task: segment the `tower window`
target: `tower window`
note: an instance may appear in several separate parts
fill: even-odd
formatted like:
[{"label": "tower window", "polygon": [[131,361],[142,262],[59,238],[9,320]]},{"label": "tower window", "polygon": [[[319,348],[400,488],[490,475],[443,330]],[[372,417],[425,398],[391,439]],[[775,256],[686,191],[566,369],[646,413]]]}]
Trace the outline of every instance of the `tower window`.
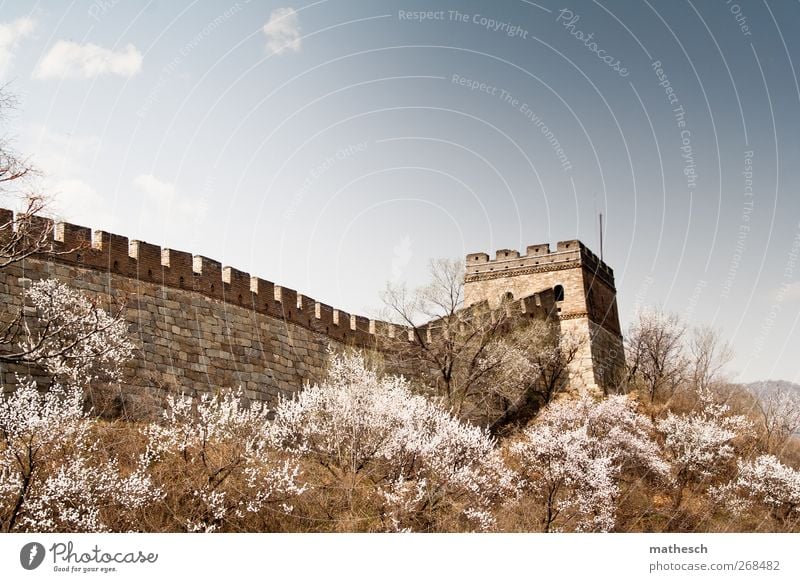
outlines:
[{"label": "tower window", "polygon": [[564,289],[562,285],[556,285],[553,289],[556,303],[564,300]]}]

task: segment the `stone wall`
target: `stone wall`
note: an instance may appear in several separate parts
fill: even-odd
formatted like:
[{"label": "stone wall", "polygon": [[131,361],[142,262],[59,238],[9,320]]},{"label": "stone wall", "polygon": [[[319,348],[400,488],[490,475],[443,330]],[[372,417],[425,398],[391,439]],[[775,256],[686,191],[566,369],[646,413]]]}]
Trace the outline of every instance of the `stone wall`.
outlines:
[{"label": "stone wall", "polygon": [[608,392],[616,392],[624,379],[625,367],[624,349],[621,337],[610,332],[602,326],[589,320],[589,331],[591,339],[592,359],[594,363],[593,370],[595,381]]},{"label": "stone wall", "polygon": [[[387,342],[408,341],[408,329],[346,313],[292,290],[202,257],[161,247],[66,223],[52,224],[46,219],[38,219],[41,228],[52,229],[54,254],[30,258],[0,270],[0,292],[3,308],[0,319],[8,321],[22,304],[23,290],[32,281],[52,276],[98,299],[105,308],[124,303],[126,319],[138,351],[127,367],[121,384],[128,394],[161,394],[165,391],[190,393],[241,387],[248,398],[274,403],[280,395],[287,395],[324,377],[329,347],[336,350],[348,346],[381,350]],[[15,371],[37,372],[0,366],[0,382],[9,389],[13,389]],[[0,210],[5,223],[10,211]]]},{"label": "stone wall", "polygon": [[529,245],[524,254],[508,249],[497,250],[493,260],[485,253],[474,253],[467,255],[464,293],[467,306],[484,300],[494,307],[509,293],[515,298],[523,297],[560,286],[563,291],[563,300],[556,302],[562,333],[568,333],[584,344],[570,367],[571,384],[607,393],[617,390],[625,365],[621,331],[619,321],[613,270],[578,240],[557,242],[555,251],[546,244]]},{"label": "stone wall", "polygon": [[[54,277],[98,299],[107,309],[125,303],[125,317],[138,348],[135,357],[127,365],[122,382],[116,388],[124,401],[143,395],[159,398],[166,392],[191,394],[229,388],[241,388],[247,398],[274,404],[280,395],[288,395],[324,377],[329,351],[349,346],[398,354],[413,338],[412,330],[348,313],[304,295],[207,258],[66,223],[52,224],[47,219],[37,218],[40,228],[53,230],[52,254],[29,258],[0,271],[1,320],[7,320],[21,306],[25,287],[35,280]],[[487,254],[470,255],[465,280],[466,305],[495,307],[504,293],[512,292],[516,301],[505,306],[526,317],[545,318],[560,314],[562,330],[577,333],[589,339],[571,372],[585,384],[603,383],[623,364],[620,338],[607,316],[604,322],[592,314],[599,309],[608,314],[610,304],[617,319],[612,272],[578,241],[560,242],[555,253],[545,245],[530,246],[526,258],[513,251],[498,251],[497,261],[489,261]],[[33,372],[0,365],[0,381],[6,389],[13,389],[15,371]],[[552,286],[564,286],[564,300],[556,303]],[[436,333],[436,321],[419,329]],[[1,223],[9,219],[10,211],[0,209]],[[397,369],[387,370],[414,376],[414,370]],[[587,304],[589,290],[596,296]]]},{"label": "stone wall", "polygon": [[586,297],[580,259],[580,244],[577,240],[558,243],[555,253],[551,251],[548,245],[530,245],[526,254],[521,256],[519,252],[505,249],[496,251],[496,258],[491,261],[486,253],[474,253],[467,256],[464,293],[467,306],[487,299],[492,307],[499,304],[506,292],[511,292],[514,298],[525,297],[557,285],[562,285],[564,289],[564,300],[559,306],[564,313],[577,313],[586,311]]},{"label": "stone wall", "polygon": [[[24,265],[12,266],[0,272],[0,286],[5,304],[10,307],[20,305],[24,285],[29,281],[53,276],[92,296],[99,297],[107,309],[122,301],[126,302],[125,312],[131,335],[137,346],[137,354],[126,367],[122,383],[129,397],[147,395],[165,391],[192,394],[224,388],[242,388],[247,398],[274,403],[279,395],[288,395],[308,381],[313,382],[324,376],[328,346],[339,349],[346,343],[297,324],[275,318],[238,305],[231,305],[194,291],[182,290],[65,264],[38,260],[26,260]],[[1,371],[3,384],[13,385],[12,368]]]}]

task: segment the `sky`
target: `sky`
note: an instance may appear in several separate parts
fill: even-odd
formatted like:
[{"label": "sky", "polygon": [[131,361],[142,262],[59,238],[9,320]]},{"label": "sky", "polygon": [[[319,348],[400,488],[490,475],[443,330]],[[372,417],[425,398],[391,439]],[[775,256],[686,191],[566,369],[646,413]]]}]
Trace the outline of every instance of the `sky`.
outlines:
[{"label": "sky", "polygon": [[734,380],[783,379],[800,383],[800,195],[800,85],[799,2],[718,1],[434,1],[196,2],[78,0],[71,2],[0,2],[0,81],[17,97],[17,107],[3,122],[2,132],[41,171],[36,186],[54,196],[54,212],[63,220],[210,257],[351,312],[375,315],[387,281],[424,284],[429,260],[577,238],[599,252],[599,213],[604,215],[604,259],[615,271],[622,324],[626,328],[640,309],[659,306],[695,325],[711,325],[732,342],[736,356],[728,370]]}]

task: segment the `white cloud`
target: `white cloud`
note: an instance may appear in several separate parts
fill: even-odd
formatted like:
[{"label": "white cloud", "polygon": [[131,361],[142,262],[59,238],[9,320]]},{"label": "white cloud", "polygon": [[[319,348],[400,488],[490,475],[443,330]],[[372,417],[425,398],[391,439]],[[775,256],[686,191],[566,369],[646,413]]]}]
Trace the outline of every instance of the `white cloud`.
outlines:
[{"label": "white cloud", "polygon": [[96,228],[113,229],[117,223],[111,211],[111,201],[94,187],[90,183],[96,175],[96,158],[101,146],[100,137],[89,135],[72,135],[53,131],[45,126],[35,125],[29,127],[24,133],[27,138],[24,144],[24,151],[36,152],[31,157],[31,162],[42,174],[39,183],[35,189],[52,196],[50,210],[56,218]]},{"label": "white cloud", "polygon": [[90,78],[105,74],[113,74],[123,76],[133,76],[141,70],[142,62],[142,55],[134,45],[128,44],[123,51],[116,52],[93,44],[81,44],[70,41],[59,40],[38,64],[33,73],[33,78],[38,79],[61,78]]},{"label": "white cloud", "polygon": [[205,219],[208,208],[207,204],[202,198],[193,199],[179,194],[173,184],[163,181],[151,174],[143,174],[136,177],[133,181],[133,185],[146,195],[142,207],[145,213],[154,218],[155,225],[162,227],[164,231],[174,230],[176,225],[187,227],[190,231],[202,224]]},{"label": "white cloud", "polygon": [[32,159],[36,167],[44,171],[47,175],[59,179],[66,177],[73,177],[79,174],[88,174],[93,171],[95,160],[101,145],[100,137],[88,135],[81,136],[54,132],[41,126],[34,126],[29,130],[29,135],[39,137],[36,141],[30,140],[26,145],[26,151],[35,152]]},{"label": "white cloud", "polygon": [[35,21],[31,18],[23,17],[10,22],[0,23],[0,74],[4,73],[11,61],[20,40],[31,35],[35,27]]},{"label": "white cloud", "polygon": [[65,195],[67,199],[59,198],[59,205],[72,206],[76,204],[80,206],[87,207],[97,202],[99,198],[95,189],[85,182],[79,179],[69,178],[56,183],[54,188],[59,195]]},{"label": "white cloud", "polygon": [[268,21],[263,27],[263,31],[267,38],[267,47],[269,51],[276,54],[280,54],[289,51],[298,52],[301,47],[301,41],[299,24],[296,11],[293,8],[287,7],[273,10]]},{"label": "white cloud", "polygon": [[63,180],[52,182],[47,191],[54,195],[54,201],[51,209],[57,218],[94,228],[113,230],[118,222],[108,207],[108,201],[101,196],[91,185],[78,178],[68,178]]},{"label": "white cloud", "polygon": [[160,203],[169,203],[175,197],[175,189],[174,185],[168,183],[160,180],[151,174],[143,174],[136,177],[133,182],[135,186],[141,189],[152,201]]}]

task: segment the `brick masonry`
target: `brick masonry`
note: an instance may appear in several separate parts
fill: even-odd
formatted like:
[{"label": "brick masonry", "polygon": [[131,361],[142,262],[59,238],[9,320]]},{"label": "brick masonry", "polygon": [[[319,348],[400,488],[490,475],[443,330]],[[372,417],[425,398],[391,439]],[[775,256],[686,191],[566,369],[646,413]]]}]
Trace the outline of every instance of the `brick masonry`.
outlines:
[{"label": "brick masonry", "polygon": [[[127,366],[122,384],[133,393],[161,391],[192,393],[230,387],[243,389],[248,398],[270,402],[324,376],[329,348],[340,349],[345,346],[380,349],[384,342],[402,337],[408,330],[339,310],[297,292],[201,256],[178,251],[67,223],[48,225],[47,219],[40,219],[43,228],[52,227],[54,256],[31,258],[0,271],[0,292],[4,306],[0,319],[8,320],[21,304],[24,286],[33,280],[54,277],[101,300],[106,308],[124,301],[129,330],[137,345],[137,355]],[[15,368],[0,369],[2,384],[13,387]],[[6,223],[10,213],[0,209]]]},{"label": "brick masonry", "polygon": [[[348,313],[292,290],[204,257],[66,223],[51,224],[41,217],[42,228],[52,227],[54,256],[30,258],[0,271],[0,292],[4,306],[0,319],[8,319],[21,304],[24,286],[30,281],[53,276],[97,298],[107,307],[124,301],[126,319],[137,346],[137,356],[127,365],[121,386],[132,393],[161,394],[165,391],[191,393],[241,387],[248,398],[274,404],[280,395],[287,395],[324,377],[329,347],[337,350],[347,346],[383,351],[411,339],[410,329]],[[514,293],[516,308],[531,317],[550,317],[553,304],[552,286],[564,286],[564,300],[558,303],[563,329],[574,328],[592,338],[574,373],[587,383],[602,383],[623,364],[612,272],[578,241],[569,241],[551,253],[546,245],[531,246],[525,258],[512,251],[499,251],[495,262],[482,254],[469,255],[465,280],[466,305],[488,302],[494,308],[504,293]],[[2,385],[13,386],[15,369],[0,368]],[[5,223],[11,212],[0,209]]]},{"label": "brick masonry", "polygon": [[474,253],[467,255],[464,293],[466,306],[485,300],[493,307],[510,294],[514,299],[560,287],[563,298],[556,304],[563,332],[569,332],[584,340],[584,347],[579,353],[570,371],[571,383],[606,393],[617,391],[625,366],[623,345],[619,321],[613,270],[578,240],[558,242],[554,251],[548,244],[529,245],[523,255],[516,250],[504,249],[496,251],[494,260],[484,253]]}]

